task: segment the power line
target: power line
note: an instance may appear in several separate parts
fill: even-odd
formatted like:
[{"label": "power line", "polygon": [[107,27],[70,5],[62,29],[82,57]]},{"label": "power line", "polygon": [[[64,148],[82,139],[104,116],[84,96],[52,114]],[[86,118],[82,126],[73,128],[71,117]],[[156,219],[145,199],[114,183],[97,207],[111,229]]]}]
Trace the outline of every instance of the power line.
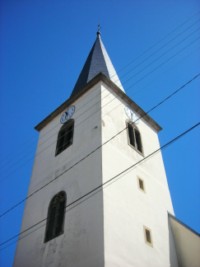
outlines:
[{"label": "power line", "polygon": [[[189,29],[194,25],[195,25],[197,21],[196,20],[193,24],[188,27],[187,28],[184,32],[183,30],[181,33],[178,34],[180,35],[185,32],[185,31]],[[168,43],[166,44],[171,43],[169,42],[177,38],[176,36],[175,38],[174,38],[167,42]],[[144,77],[145,78],[147,75],[144,76]],[[166,45],[167,44],[164,45],[165,47]],[[10,161],[9,164],[11,164]],[[156,52],[158,52],[157,50]],[[183,22],[183,24],[184,24],[184,23]],[[164,39],[165,39],[165,38],[164,37]],[[163,47],[163,46],[162,45],[162,47]],[[152,54],[151,53],[151,55],[152,55]],[[140,65],[140,64],[139,63],[139,65]],[[157,69],[157,68],[156,67],[156,69]],[[154,70],[155,70],[155,69],[154,68]],[[142,79],[141,78],[141,80],[142,80]],[[139,79],[139,81],[140,81],[140,80]],[[56,127],[56,126],[55,125],[55,127]],[[29,161],[29,160],[28,159],[28,161]],[[12,173],[12,172],[11,171],[11,173]]]},{"label": "power line", "polygon": [[[199,28],[193,32],[185,38],[178,43],[179,44],[174,45],[174,46],[163,53],[158,57],[151,62],[143,69],[138,71],[134,74],[129,77],[125,82],[129,81],[131,79],[144,71],[144,69],[145,69],[152,65],[156,62],[163,56],[165,55],[170,51],[179,45],[183,43],[183,41],[187,40],[192,35],[198,31],[199,31],[200,28]],[[198,37],[187,45],[177,52],[166,61],[164,63],[168,62],[170,58],[171,59],[172,58],[184,50],[193,43],[200,39],[200,37]],[[155,69],[153,69],[153,71],[155,70],[162,64],[163,66],[163,63],[162,63],[160,64],[159,64],[157,68]],[[143,76],[142,79],[145,77],[147,76]]]},{"label": "power line", "polygon": [[[94,153],[103,146],[110,142],[112,140],[120,134],[127,129],[127,126],[110,138],[102,144],[97,147],[92,151],[85,156],[70,167],[57,176],[41,187],[34,191],[26,197],[8,209],[0,215],[0,219],[1,218],[23,203],[24,202],[31,197],[50,184],[67,172]],[[157,104],[151,108],[141,116],[132,123],[134,123],[146,116],[149,113],[154,110],[167,101],[180,91],[187,86],[196,79],[200,76],[200,73],[198,73],[198,74],[184,84]]]},{"label": "power line", "polygon": [[[164,48],[169,44],[180,36],[184,33],[189,29],[195,25],[196,25],[197,22],[199,22],[199,20],[196,21],[185,30],[178,34],[174,37],[162,45],[159,49],[159,50],[157,50],[152,53],[143,59],[140,63],[133,67],[135,68],[133,69],[137,68],[144,63],[154,55],[158,53],[159,51]],[[177,44],[174,47],[173,45],[172,49],[181,43],[186,39],[192,35],[192,34],[198,30],[200,29],[198,27],[196,30],[192,32],[192,33],[182,40]],[[127,76],[131,71],[132,73],[132,68],[131,70],[126,72],[125,74],[121,76],[121,78]],[[171,49],[171,48],[169,49],[170,51]],[[166,54],[166,53],[167,52],[163,53]],[[143,56],[143,54],[140,55]]]},{"label": "power line", "polygon": [[[34,158],[31,156],[31,158],[29,159],[25,163],[27,163],[29,161]],[[39,154],[46,150],[46,148],[48,148],[48,146],[39,153]],[[148,75],[155,70],[154,70],[149,73],[148,72],[146,76]],[[178,54],[176,54],[170,58],[170,59]],[[37,153],[35,157],[39,155]],[[112,102],[112,100],[108,102]],[[138,82],[135,83],[136,85]],[[163,63],[159,65],[162,65]],[[107,103],[106,105],[110,103]],[[80,124],[82,124],[83,121]],[[52,136],[50,136],[50,139]],[[158,67],[156,68],[157,69]],[[107,96],[105,97],[106,98]],[[114,100],[114,98],[113,99]],[[12,173],[12,171],[11,172]],[[164,62],[165,63],[165,62]],[[87,118],[86,119],[87,119]],[[54,136],[54,135],[53,135]],[[49,138],[48,139],[49,139]],[[24,164],[23,165],[24,165]]]},{"label": "power line", "polygon": [[[138,93],[139,94],[145,90],[147,89],[145,88],[152,88],[152,84],[155,83],[155,77],[154,79],[152,75],[151,80],[152,81],[147,81],[149,82],[144,85],[145,86],[139,87],[141,86],[135,87],[133,88],[134,94],[135,97]],[[193,50],[195,49],[191,49],[187,54],[184,54],[184,56],[180,56],[182,57],[178,59],[177,63],[178,65],[186,59],[184,58],[190,58],[191,54],[193,54],[197,52]],[[169,68],[171,72],[172,70],[172,68],[177,68],[177,65],[174,65],[174,62],[172,67],[171,65],[166,68],[166,70],[159,71],[159,74],[165,72],[165,73],[169,71]],[[132,88],[133,85],[137,84],[137,82],[135,83],[130,86],[126,87],[126,89],[128,89]],[[151,73],[147,73],[146,76],[149,76],[150,74]],[[197,47],[199,49],[200,49],[199,45],[200,45],[199,43]],[[165,65],[165,64],[166,63],[162,64]]]},{"label": "power line", "polygon": [[200,39],[200,37],[197,38],[192,42],[188,45],[184,47],[178,52],[177,52],[169,58],[164,62],[161,63],[156,67],[152,70],[148,72],[143,76],[141,76],[143,77],[139,79],[128,87],[129,88],[135,86],[137,84],[146,77],[150,75],[152,73],[158,69],[162,66],[164,65],[176,56],[181,52],[185,50],[186,48]]},{"label": "power line", "polygon": [[[154,44],[135,59],[130,62],[133,62],[138,58],[142,56],[151,49],[156,46],[168,37],[170,34],[174,32],[178,29],[184,25],[189,21],[200,12],[197,12],[175,28],[172,32],[169,33],[163,38],[159,41]],[[179,36],[195,25],[198,21],[197,19],[195,22],[190,25],[183,31],[177,35],[173,38],[171,39],[158,50],[154,53],[147,57],[147,59],[151,57],[153,55],[160,51],[160,49],[164,47],[169,43],[174,40]],[[145,60],[143,60],[142,63],[145,62]],[[126,67],[121,68],[123,69]],[[130,65],[130,64],[131,63],[127,64]],[[139,64],[140,66],[141,64],[141,63]],[[145,78],[147,76],[146,74]],[[113,76],[114,78],[114,75]]]},{"label": "power line", "polygon": [[[197,123],[180,134],[169,141],[162,146],[151,153],[137,162],[133,164],[127,168],[120,172],[116,175],[109,179],[105,182],[96,187],[88,192],[82,196],[73,201],[69,204],[65,206],[65,210],[66,209],[73,206],[75,204],[81,201],[92,194],[96,193],[96,192],[115,180],[117,178],[125,173],[130,170],[142,163],[153,156],[160,151],[166,148],[196,128],[200,126],[200,122]],[[0,243],[0,246],[2,246],[6,244],[16,238],[30,230],[35,227],[41,223],[46,221],[48,219],[46,218],[41,220],[17,234]]]},{"label": "power line", "polygon": [[[150,50],[155,47],[163,41],[169,36],[173,33],[177,31],[177,29],[182,28],[183,24],[184,25],[194,17],[197,15],[199,15],[200,12],[198,12],[194,14],[187,19],[176,27],[171,31],[165,35],[164,36],[164,37],[154,43],[145,50],[132,60],[126,65],[117,71],[120,72],[127,67],[132,64],[132,62],[136,61],[139,58],[145,54]],[[199,20],[195,21],[196,22]]]},{"label": "power line", "polygon": [[[146,74],[141,78],[134,83],[134,84],[129,87],[128,88],[128,89],[132,87],[134,85],[135,85],[146,77],[150,75],[153,72],[159,68],[163,65],[167,63],[170,60],[176,56],[181,52],[186,49],[189,45],[191,45],[191,42],[190,44],[186,46],[183,48],[178,52],[169,58],[168,59],[167,61],[163,62],[160,64],[155,68]],[[50,136],[46,140],[45,142],[48,142],[49,139],[55,136],[54,135],[54,134]],[[151,64],[159,59],[158,57],[156,60],[155,60],[151,63],[147,67],[151,65],[153,65]],[[27,162],[34,158],[31,155],[31,158],[26,161]],[[57,126],[56,124],[51,130],[55,129]],[[10,171],[8,175],[6,177],[15,170],[15,169],[11,171]],[[198,38],[194,40],[193,43],[199,39],[200,38]],[[34,156],[36,157],[39,155],[37,154]],[[84,115],[84,113],[81,113],[81,115]],[[105,98],[109,95],[108,93],[108,95],[103,98]],[[81,124],[84,122],[82,121],[80,124]],[[132,79],[134,76],[131,77],[131,78]],[[113,100],[109,101],[109,102],[113,102],[111,101]],[[108,102],[106,105],[109,104]],[[42,150],[44,151],[47,149]],[[39,154],[42,153],[41,151]],[[23,162],[22,167],[24,164]],[[2,178],[0,181],[3,180]],[[184,38],[187,39],[187,38],[188,37]],[[139,74],[141,72],[140,70]],[[130,79],[129,77],[128,81]],[[78,126],[77,124],[76,127]],[[16,163],[15,166],[17,163],[16,161]],[[48,132],[49,134],[49,131]],[[18,161],[19,163],[19,160]]]}]

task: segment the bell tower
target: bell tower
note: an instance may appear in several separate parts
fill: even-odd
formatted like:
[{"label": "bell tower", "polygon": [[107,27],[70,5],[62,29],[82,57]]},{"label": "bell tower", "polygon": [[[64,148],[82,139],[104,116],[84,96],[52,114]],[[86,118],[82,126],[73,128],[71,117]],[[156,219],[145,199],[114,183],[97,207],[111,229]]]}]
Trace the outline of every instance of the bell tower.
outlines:
[{"label": "bell tower", "polygon": [[132,100],[127,96],[104,46],[98,30],[95,42],[88,56],[70,97],[54,111],[35,127],[39,134],[39,140],[21,230],[29,229],[19,239],[14,263],[15,267],[30,266],[69,267],[148,267],[174,267],[178,265],[171,229],[168,223],[168,212],[173,214],[173,210],[164,167],[161,152],[149,157],[151,153],[159,149],[158,133],[162,128]]}]

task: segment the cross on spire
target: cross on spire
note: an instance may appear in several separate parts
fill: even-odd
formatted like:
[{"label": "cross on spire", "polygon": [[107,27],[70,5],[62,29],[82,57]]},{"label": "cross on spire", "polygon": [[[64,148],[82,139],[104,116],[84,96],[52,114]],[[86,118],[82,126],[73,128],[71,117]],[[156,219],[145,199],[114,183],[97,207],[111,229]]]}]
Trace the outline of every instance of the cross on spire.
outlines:
[{"label": "cross on spire", "polygon": [[97,35],[98,36],[102,33],[100,32],[101,28],[100,24],[98,24]]}]

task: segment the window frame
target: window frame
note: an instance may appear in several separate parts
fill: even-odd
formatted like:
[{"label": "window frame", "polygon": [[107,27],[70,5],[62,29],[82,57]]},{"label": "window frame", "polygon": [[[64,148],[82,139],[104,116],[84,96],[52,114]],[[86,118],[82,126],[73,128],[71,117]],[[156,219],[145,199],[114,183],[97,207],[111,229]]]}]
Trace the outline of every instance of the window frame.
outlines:
[{"label": "window frame", "polygon": [[[74,119],[71,119],[66,122],[66,123],[62,125],[58,133],[57,138],[56,148],[55,155],[56,156],[60,154],[70,146],[73,144],[74,130]],[[71,137],[69,134],[72,130]],[[71,130],[69,129],[72,128]],[[67,140],[68,139],[70,140]]]},{"label": "window frame", "polygon": [[137,178],[138,180],[138,185],[139,189],[143,192],[146,192],[144,180],[138,176]]},{"label": "window frame", "polygon": [[[133,122],[129,121],[127,121],[126,124],[128,140],[128,144],[141,155],[144,156],[143,142],[142,141],[141,133],[138,128]],[[132,131],[133,131],[132,136],[130,134],[130,126]],[[138,148],[139,146],[140,148],[140,149]],[[137,137],[136,135],[137,132]],[[132,139],[134,140],[131,140]]]},{"label": "window frame", "polygon": [[153,247],[153,242],[152,233],[150,229],[148,227],[144,226],[144,235],[145,243],[152,247]]},{"label": "window frame", "polygon": [[67,197],[65,191],[60,191],[60,192],[53,196],[49,204],[48,209],[47,216],[45,233],[44,242],[45,243],[59,236],[64,233],[65,212],[66,203],[67,201]]}]

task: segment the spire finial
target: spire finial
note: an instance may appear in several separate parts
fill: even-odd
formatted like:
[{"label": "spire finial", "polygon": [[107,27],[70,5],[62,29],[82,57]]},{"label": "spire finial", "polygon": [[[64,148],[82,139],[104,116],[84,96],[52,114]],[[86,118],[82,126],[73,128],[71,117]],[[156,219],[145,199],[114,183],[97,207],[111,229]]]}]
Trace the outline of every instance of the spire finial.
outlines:
[{"label": "spire finial", "polygon": [[98,24],[97,34],[98,38],[101,34],[100,30],[101,28],[100,24]]}]

